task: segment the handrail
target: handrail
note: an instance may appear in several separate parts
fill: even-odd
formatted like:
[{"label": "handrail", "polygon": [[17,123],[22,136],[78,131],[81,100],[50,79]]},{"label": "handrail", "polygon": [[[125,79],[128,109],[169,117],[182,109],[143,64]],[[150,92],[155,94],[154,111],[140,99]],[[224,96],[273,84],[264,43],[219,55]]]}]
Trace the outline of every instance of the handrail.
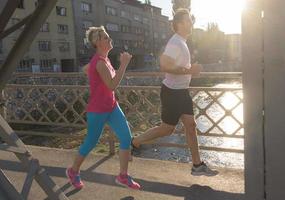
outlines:
[{"label": "handrail", "polygon": [[[82,72],[78,72],[62,73],[55,72],[43,73],[22,73],[16,72],[18,73],[14,73],[14,77],[31,77],[35,78],[44,77],[61,77],[59,78],[68,77],[83,77],[86,75]],[[211,78],[241,78],[242,74],[242,72],[201,72],[200,76],[192,78],[204,78],[206,77]],[[163,77],[165,73],[163,72],[154,71],[152,72],[126,72],[125,75],[126,78],[131,77]]]},{"label": "handrail", "polygon": [[[66,127],[81,129],[86,127],[85,114],[85,107],[87,102],[88,92],[88,85],[38,85],[8,84],[4,92],[5,105],[7,112],[7,119],[9,123],[20,124],[24,126],[31,125]],[[190,87],[189,91],[193,98],[194,102],[194,108],[197,109],[196,116],[198,124],[205,124],[206,129],[198,129],[198,135],[205,137],[237,139],[243,139],[243,123],[239,117],[237,117],[235,112],[241,112],[242,106],[242,89],[238,84],[238,87]],[[128,118],[131,127],[133,131],[139,133],[144,131],[148,127],[156,126],[160,115],[159,94],[160,86],[120,86],[117,91],[118,99]],[[244,150],[236,150],[228,148],[216,147],[202,147],[206,150],[222,151],[242,153]],[[30,130],[28,131],[17,131],[25,134],[38,135],[35,131]],[[47,132],[43,135],[50,135],[63,136],[65,135],[53,132]],[[110,136],[109,144],[113,144],[115,140]],[[179,124],[176,131],[177,133],[182,132]],[[232,127],[226,126],[229,119]],[[224,105],[222,102],[225,97],[227,99]],[[183,144],[176,147],[184,148]],[[228,133],[227,128],[232,128]],[[199,105],[200,100],[204,103]],[[233,106],[228,104],[233,102]]]}]

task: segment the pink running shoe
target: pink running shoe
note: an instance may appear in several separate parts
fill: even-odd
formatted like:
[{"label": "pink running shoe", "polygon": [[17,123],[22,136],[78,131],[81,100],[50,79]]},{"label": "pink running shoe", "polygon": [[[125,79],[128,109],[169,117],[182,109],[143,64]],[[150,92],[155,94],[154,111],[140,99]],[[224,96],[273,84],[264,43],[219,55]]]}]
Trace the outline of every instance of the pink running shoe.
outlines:
[{"label": "pink running shoe", "polygon": [[81,182],[80,174],[73,171],[72,168],[67,168],[66,171],[66,175],[72,185],[77,189],[81,189],[84,185],[82,181]]},{"label": "pink running shoe", "polygon": [[132,177],[127,174],[121,174],[117,176],[115,180],[115,182],[119,185],[129,188],[137,190],[139,190],[141,187],[138,183],[133,180]]}]

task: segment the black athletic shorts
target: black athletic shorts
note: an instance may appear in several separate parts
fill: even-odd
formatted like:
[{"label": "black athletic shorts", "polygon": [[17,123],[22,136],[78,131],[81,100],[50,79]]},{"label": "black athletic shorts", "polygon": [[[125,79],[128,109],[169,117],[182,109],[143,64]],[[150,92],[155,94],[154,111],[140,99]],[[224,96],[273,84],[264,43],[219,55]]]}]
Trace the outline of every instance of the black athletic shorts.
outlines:
[{"label": "black athletic shorts", "polygon": [[162,109],[161,110],[161,118],[164,123],[171,125],[177,125],[178,121],[182,114],[185,114],[194,115],[193,108],[193,104],[192,99],[189,93],[188,89],[171,89],[166,86],[162,84],[160,96]]}]

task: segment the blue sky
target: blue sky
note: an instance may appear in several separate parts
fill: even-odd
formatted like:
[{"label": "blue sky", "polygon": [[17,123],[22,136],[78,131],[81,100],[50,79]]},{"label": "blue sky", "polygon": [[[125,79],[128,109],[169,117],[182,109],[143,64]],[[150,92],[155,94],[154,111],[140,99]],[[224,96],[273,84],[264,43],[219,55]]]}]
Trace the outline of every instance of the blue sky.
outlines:
[{"label": "blue sky", "polygon": [[[195,28],[206,28],[209,22],[215,22],[219,24],[220,29],[226,33],[241,33],[241,11],[244,5],[245,0],[192,0],[192,13],[196,16],[196,21]],[[172,5],[171,0],[151,0],[152,5],[162,8],[162,14],[168,16],[171,20],[172,16]],[[143,2],[145,1],[141,0]]]}]

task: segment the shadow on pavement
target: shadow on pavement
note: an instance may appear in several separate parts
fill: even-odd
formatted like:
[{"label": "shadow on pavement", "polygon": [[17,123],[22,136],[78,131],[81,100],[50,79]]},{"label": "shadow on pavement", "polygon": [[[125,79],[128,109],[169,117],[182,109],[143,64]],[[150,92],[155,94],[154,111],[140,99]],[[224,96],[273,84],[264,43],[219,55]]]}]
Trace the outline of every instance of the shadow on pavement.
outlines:
[{"label": "shadow on pavement", "polygon": [[194,184],[188,190],[184,200],[243,200],[245,199],[245,195],[241,193],[233,193],[222,191],[213,190],[211,187],[207,186],[203,186]]},{"label": "shadow on pavement", "polygon": [[[185,186],[177,185],[169,183],[162,183],[155,180],[151,181],[142,179],[134,179],[142,185],[142,191],[157,193],[168,195],[172,195],[178,197],[184,197],[184,200],[245,200],[244,194],[240,193],[232,193],[223,191],[219,191],[215,190],[208,186],[203,186],[195,184],[190,186],[191,187]],[[109,174],[94,172],[93,170],[113,156],[106,156],[97,162],[89,168],[87,170],[81,171],[81,177],[83,181],[91,182],[113,186],[117,186],[114,181],[116,176]],[[14,161],[0,160],[0,168],[6,170],[24,172],[24,171],[20,163]],[[65,168],[59,167],[41,166],[46,169],[49,175],[55,177],[65,177]],[[59,189],[68,193],[65,195],[70,196],[80,191],[75,189],[67,192],[67,190],[71,189],[71,186],[67,181],[66,184]],[[121,199],[122,200],[134,200],[135,198],[131,196],[128,196]]]},{"label": "shadow on pavement", "polygon": [[128,196],[126,197],[119,199],[121,200],[134,200],[136,199],[132,196]]}]

